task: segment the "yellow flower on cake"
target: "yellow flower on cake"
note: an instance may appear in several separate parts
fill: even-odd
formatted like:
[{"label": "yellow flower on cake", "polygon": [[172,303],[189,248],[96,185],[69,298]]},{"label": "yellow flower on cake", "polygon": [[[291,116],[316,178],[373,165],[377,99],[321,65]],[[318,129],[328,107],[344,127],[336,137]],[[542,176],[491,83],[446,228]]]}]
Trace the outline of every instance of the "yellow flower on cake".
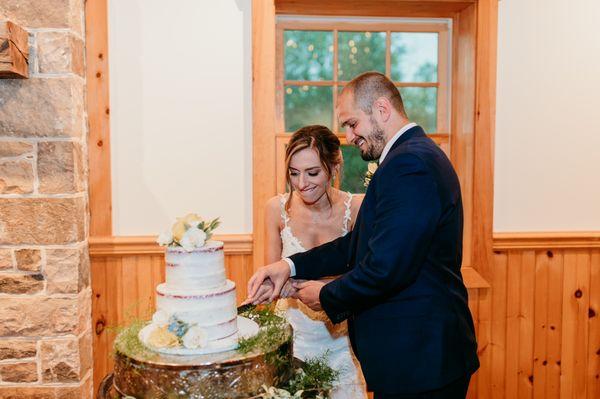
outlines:
[{"label": "yellow flower on cake", "polygon": [[185,221],[182,219],[178,219],[176,223],[173,225],[172,229],[172,233],[174,240],[179,242],[181,240],[187,229]]},{"label": "yellow flower on cake", "polygon": [[179,340],[177,336],[168,330],[168,326],[163,326],[155,329],[150,333],[148,339],[148,343],[152,346],[158,348],[165,348],[176,347],[180,345]]}]

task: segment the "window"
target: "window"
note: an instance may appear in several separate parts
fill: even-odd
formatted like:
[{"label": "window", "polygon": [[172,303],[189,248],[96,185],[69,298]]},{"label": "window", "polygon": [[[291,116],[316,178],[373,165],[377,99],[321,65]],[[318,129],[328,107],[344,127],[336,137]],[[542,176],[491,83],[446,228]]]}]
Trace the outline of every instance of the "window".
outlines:
[{"label": "window", "polygon": [[360,157],[359,150],[346,144],[343,131],[339,129],[335,114],[336,99],[345,84],[360,73],[373,70],[384,73],[399,87],[409,118],[420,124],[437,143],[449,154],[450,44],[450,21],[445,19],[401,19],[294,17],[281,16],[277,20],[277,99],[278,115],[276,141],[277,163],[277,192],[285,192],[285,173],[284,166],[285,148],[291,134],[300,127],[311,124],[319,124],[327,126],[341,138],[344,164],[342,181],[334,183],[341,189],[353,192],[364,192],[363,179],[368,166]]}]

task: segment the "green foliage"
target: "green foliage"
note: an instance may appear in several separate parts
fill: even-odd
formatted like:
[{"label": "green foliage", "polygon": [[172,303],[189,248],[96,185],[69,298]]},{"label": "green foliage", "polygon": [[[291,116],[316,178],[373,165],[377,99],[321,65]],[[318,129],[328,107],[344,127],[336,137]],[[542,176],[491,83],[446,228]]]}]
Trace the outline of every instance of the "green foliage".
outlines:
[{"label": "green foliage", "polygon": [[207,221],[203,221],[199,223],[198,228],[206,233],[206,240],[209,240],[212,236],[213,231],[220,225],[220,221],[219,218],[217,218],[209,222]]},{"label": "green foliage", "polygon": [[304,391],[303,398],[314,398],[320,393],[328,393],[339,376],[339,371],[335,370],[328,366],[327,361],[328,351],[321,356],[309,359],[304,362],[300,368],[296,369],[294,375],[283,388],[290,392]]},{"label": "green foliage", "polygon": [[365,189],[363,179],[367,170],[368,164],[361,158],[360,151],[356,146],[342,146],[342,154],[344,161],[342,173],[342,181],[340,187],[341,190],[353,193],[363,193],[367,190]]},{"label": "green foliage", "polygon": [[113,327],[110,329],[118,333],[118,334],[114,342],[114,350],[118,353],[141,360],[150,360],[156,357],[156,353],[148,349],[139,339],[138,335],[140,331],[147,323],[146,321],[137,320],[133,320],[129,326],[125,327]]},{"label": "green foliage", "polygon": [[[238,341],[238,352],[244,354],[249,353],[255,350],[259,350],[265,352],[271,352],[280,346],[290,335],[289,327],[285,319],[279,316],[269,307],[251,307],[246,311],[239,314],[254,321],[260,326],[260,330],[258,334],[247,338],[243,338]],[[272,359],[274,360],[271,364],[277,359]]]}]

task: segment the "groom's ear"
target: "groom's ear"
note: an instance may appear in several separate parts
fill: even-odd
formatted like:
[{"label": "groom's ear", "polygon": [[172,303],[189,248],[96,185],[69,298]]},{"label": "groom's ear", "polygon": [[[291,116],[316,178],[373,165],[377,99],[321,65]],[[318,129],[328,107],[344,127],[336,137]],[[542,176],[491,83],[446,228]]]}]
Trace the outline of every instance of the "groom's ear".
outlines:
[{"label": "groom's ear", "polygon": [[392,111],[392,105],[388,98],[382,96],[375,100],[373,104],[373,112],[380,118],[382,122],[386,122],[390,119]]}]

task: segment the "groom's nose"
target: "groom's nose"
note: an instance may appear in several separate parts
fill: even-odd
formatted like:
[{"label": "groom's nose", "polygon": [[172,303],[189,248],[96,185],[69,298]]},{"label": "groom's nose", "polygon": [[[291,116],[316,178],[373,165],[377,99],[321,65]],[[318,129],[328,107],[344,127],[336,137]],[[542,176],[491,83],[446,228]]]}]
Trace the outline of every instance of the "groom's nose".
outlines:
[{"label": "groom's nose", "polygon": [[346,140],[348,144],[352,144],[356,136],[353,132],[353,129],[350,127],[346,127],[345,130],[345,134]]}]

